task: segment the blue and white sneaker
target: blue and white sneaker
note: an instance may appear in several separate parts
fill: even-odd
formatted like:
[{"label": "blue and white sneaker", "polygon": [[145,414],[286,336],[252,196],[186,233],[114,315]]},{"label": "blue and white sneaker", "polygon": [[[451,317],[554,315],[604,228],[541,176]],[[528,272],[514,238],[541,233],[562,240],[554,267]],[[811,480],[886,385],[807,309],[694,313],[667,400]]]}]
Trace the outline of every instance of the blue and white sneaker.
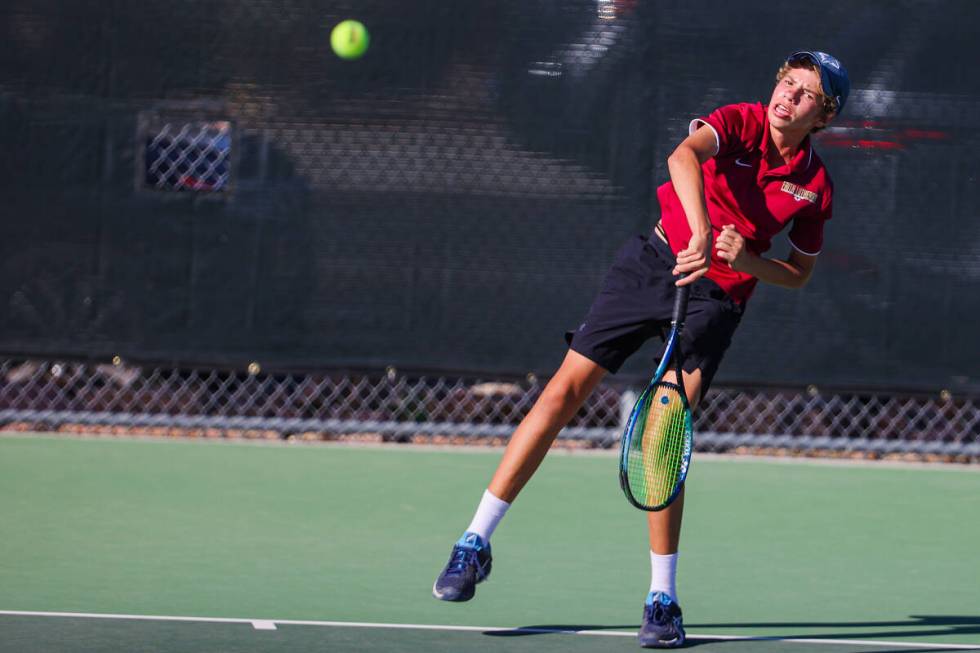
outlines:
[{"label": "blue and white sneaker", "polygon": [[648,596],[645,603],[641,628],[638,634],[638,639],[642,648],[677,648],[683,646],[686,637],[683,625],[682,611],[679,605],[667,594],[663,592],[651,592]]},{"label": "blue and white sneaker", "polygon": [[486,579],[491,571],[492,560],[490,544],[476,533],[466,532],[454,545],[449,561],[433,585],[433,597],[446,601],[461,602],[470,600],[475,595],[475,585]]}]

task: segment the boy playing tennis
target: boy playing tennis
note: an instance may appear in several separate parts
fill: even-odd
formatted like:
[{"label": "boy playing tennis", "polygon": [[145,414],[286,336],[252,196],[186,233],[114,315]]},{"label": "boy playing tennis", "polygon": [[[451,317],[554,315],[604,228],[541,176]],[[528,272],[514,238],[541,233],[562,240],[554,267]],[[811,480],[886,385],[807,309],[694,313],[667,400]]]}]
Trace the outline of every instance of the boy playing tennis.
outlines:
[{"label": "boy playing tennis", "polygon": [[[676,286],[692,285],[682,346],[685,352],[684,383],[692,408],[707,391],[740,319],[745,304],[758,281],[800,289],[810,277],[823,242],[823,225],[831,216],[832,183],[822,162],[812,148],[810,134],[826,126],[843,108],[850,88],[847,73],[838,60],[823,52],[800,51],[788,57],[780,68],[769,104],[738,104],[721,107],[706,117],[692,120],[689,135],[668,158],[670,181],[657,189],[662,216],[650,237],[636,236],[623,245],[582,325],[565,335],[570,347],[561,366],[514,433],[469,527],[453,548],[450,559],[433,586],[434,597],[448,601],[467,601],[474,596],[476,584],[486,579],[491,569],[490,537],[510,505],[538,467],[560,429],[566,425],[607,372],[615,373],[632,353],[670,321]],[[675,581],[684,492],[664,511],[647,513],[652,576],[638,639],[643,647],[670,648],[682,646],[685,638]],[[792,249],[785,260],[762,257],[774,236],[788,226]]]}]

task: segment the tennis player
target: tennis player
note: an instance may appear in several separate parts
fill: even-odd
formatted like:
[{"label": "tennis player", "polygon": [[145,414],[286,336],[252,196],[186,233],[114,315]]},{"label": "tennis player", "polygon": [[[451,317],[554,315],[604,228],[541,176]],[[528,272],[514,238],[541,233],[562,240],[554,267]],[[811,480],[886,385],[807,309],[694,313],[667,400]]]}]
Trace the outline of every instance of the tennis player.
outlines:
[{"label": "tennis player", "polygon": [[[833,186],[823,163],[812,147],[810,135],[826,126],[843,109],[849,90],[848,75],[838,59],[817,50],[792,53],[780,67],[769,103],[727,105],[691,122],[688,136],[668,158],[670,181],[657,189],[662,216],[650,236],[635,236],[622,247],[582,325],[565,335],[570,347],[562,364],[515,432],[468,528],[454,546],[449,561],[432,588],[436,599],[465,602],[474,596],[476,584],[486,579],[491,571],[490,537],[515,498],[538,467],[560,429],[566,425],[607,372],[615,373],[632,353],[669,324],[676,286],[692,286],[682,345],[685,353],[684,382],[692,408],[705,395],[741,318],[745,306],[759,281],[789,288],[801,288],[810,278],[823,242],[824,224],[831,216]],[[647,513],[652,576],[638,639],[643,647],[668,648],[683,646],[685,635],[675,582],[684,492],[664,511]],[[787,228],[792,249],[784,260],[764,257],[774,235]]]}]

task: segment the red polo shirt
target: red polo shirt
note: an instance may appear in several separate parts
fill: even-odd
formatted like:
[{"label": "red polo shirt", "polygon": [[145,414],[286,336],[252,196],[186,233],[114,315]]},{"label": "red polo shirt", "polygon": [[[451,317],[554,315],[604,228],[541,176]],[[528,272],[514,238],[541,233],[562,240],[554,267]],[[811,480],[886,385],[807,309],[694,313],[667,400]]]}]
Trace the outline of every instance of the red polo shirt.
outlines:
[{"label": "red polo shirt", "polygon": [[[721,107],[706,117],[691,121],[691,133],[705,124],[715,132],[719,152],[702,166],[708,215],[716,237],[724,225],[731,224],[746,239],[746,249],[758,255],[770,249],[772,237],[791,224],[788,236],[793,247],[806,254],[814,255],[820,252],[823,242],[823,223],[831,217],[833,185],[823,163],[813,150],[809,136],[805,139],[791,162],[774,168],[768,167],[766,153],[772,147],[766,105],[745,103]],[[663,225],[671,248],[675,253],[687,247],[692,232],[672,183],[668,182],[657,190]],[[717,251],[713,246],[711,263],[706,276],[716,282],[738,303],[745,303],[758,281],[753,276],[732,270],[728,263],[717,256]]]}]

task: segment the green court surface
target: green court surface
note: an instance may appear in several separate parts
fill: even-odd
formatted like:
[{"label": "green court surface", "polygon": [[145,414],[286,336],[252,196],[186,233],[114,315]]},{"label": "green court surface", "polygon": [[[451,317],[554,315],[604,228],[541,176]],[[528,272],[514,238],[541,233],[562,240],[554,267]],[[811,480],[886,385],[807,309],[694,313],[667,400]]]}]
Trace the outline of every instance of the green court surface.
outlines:
[{"label": "green court surface", "polygon": [[[5,435],[0,447],[0,652],[15,651],[441,651],[575,651],[638,650],[634,637],[650,576],[643,514],[629,507],[618,489],[615,454],[555,453],[549,457],[494,536],[494,573],[468,604],[446,604],[430,598],[431,585],[484,489],[501,452],[400,447],[373,448],[196,441],[101,439]],[[795,650],[880,652],[980,648],[980,469],[960,467],[901,467],[696,457],[690,474],[678,586],[692,645],[731,653]]]}]

